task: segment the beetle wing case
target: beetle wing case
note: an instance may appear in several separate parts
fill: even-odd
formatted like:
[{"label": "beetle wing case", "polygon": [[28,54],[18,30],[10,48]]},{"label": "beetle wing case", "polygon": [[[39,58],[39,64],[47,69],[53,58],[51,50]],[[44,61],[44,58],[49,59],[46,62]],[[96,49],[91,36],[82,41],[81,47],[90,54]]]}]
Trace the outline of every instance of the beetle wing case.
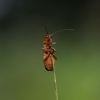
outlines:
[{"label": "beetle wing case", "polygon": [[[56,59],[55,59],[54,55],[51,54],[49,56],[45,54],[44,54],[44,58],[45,60],[44,60],[44,66],[45,66],[45,68],[47,71],[53,71],[53,61],[54,61],[54,64]],[[45,57],[47,57],[46,60]],[[52,60],[54,60],[52,61]]]}]

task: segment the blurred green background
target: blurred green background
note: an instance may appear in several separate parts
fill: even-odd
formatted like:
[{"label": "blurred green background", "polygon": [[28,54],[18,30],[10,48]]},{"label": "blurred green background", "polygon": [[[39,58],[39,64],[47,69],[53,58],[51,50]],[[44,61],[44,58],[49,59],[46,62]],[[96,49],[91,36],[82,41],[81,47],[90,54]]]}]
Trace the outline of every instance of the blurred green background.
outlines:
[{"label": "blurred green background", "polygon": [[44,26],[42,26],[42,23],[46,25],[49,33],[52,33],[59,30],[66,29],[66,28],[70,29],[71,28],[76,30],[72,31],[64,31],[53,36],[53,41],[58,43],[54,47],[57,51],[56,55],[58,59],[56,62],[56,71],[57,81],[59,100],[100,100],[100,5],[99,7],[100,2],[96,0],[88,2],[89,1],[81,1],[79,2],[71,0],[63,1],[59,1],[47,0],[49,1],[41,0],[34,1],[30,0],[0,0],[0,100],[55,100],[55,94],[53,78],[53,72],[49,72],[45,70],[43,62],[43,52],[41,49],[43,45],[43,41],[47,35]]}]

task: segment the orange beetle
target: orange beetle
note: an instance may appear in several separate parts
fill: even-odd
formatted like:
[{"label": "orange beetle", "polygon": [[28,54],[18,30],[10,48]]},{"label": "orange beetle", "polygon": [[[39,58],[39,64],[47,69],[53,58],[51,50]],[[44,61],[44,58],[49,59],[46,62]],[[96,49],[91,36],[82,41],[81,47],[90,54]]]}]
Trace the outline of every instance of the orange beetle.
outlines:
[{"label": "orange beetle", "polygon": [[[48,34],[48,31],[47,34],[48,34],[48,36],[46,36],[45,40],[43,41],[43,47],[42,50],[43,50],[44,54],[43,54],[43,58],[44,59],[43,62],[44,62],[44,65],[47,71],[53,71],[53,61],[55,62],[55,60],[57,60],[56,56],[54,55],[54,52],[56,52],[56,50],[52,47],[52,44],[56,44],[55,42],[52,43],[52,35]],[[47,32],[47,29],[46,26],[44,24],[45,27]],[[53,60],[53,61],[52,60]]]},{"label": "orange beetle", "polygon": [[44,54],[43,55],[43,59],[44,65],[47,71],[53,71],[53,61],[55,64],[55,60],[57,60],[57,58],[54,54],[55,51],[56,53],[56,51],[52,46],[52,44],[56,44],[56,42],[52,42],[52,38],[53,34],[55,34],[62,31],[69,30],[75,30],[73,29],[66,29],[58,31],[52,34],[48,34],[47,27],[44,25],[46,29],[47,35],[43,42],[43,48],[42,49]]}]

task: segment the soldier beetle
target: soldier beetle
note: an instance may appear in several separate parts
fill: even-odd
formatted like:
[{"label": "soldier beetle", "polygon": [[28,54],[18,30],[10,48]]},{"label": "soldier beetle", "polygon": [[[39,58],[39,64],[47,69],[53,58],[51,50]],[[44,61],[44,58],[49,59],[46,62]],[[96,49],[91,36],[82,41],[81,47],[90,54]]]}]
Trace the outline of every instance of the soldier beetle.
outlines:
[{"label": "soldier beetle", "polygon": [[44,25],[46,29],[47,35],[44,41],[43,42],[43,48],[42,49],[44,53],[43,58],[44,58],[43,63],[44,61],[44,65],[47,71],[53,71],[53,64],[52,57],[54,61],[57,60],[56,55],[55,57],[54,52],[56,52],[56,51],[52,46],[52,44],[57,44],[54,42],[52,42],[52,33],[51,36],[49,33],[48,35],[47,27]]},{"label": "soldier beetle", "polygon": [[[53,71],[53,61],[55,62],[55,60],[57,60],[57,57],[54,55],[54,52],[56,52],[56,49],[55,49],[52,47],[52,44],[56,44],[56,42],[52,42],[52,36],[55,34],[62,31],[65,31],[65,30],[74,30],[74,29],[64,29],[64,30],[61,30],[54,33],[53,34],[48,34],[47,27],[43,24],[45,26],[47,34],[46,38],[44,39],[44,41],[43,41],[43,47],[42,49],[44,54],[43,54],[43,62],[44,62],[44,66],[45,66],[45,68],[47,71]],[[52,61],[53,60],[53,61]]]}]

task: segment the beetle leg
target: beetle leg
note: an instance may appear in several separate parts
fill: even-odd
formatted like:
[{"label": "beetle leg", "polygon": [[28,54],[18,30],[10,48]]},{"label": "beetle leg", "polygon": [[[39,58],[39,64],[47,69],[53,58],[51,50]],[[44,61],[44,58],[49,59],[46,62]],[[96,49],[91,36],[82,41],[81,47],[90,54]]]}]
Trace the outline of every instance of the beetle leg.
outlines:
[{"label": "beetle leg", "polygon": [[57,58],[54,54],[53,56],[56,61],[57,59]]},{"label": "beetle leg", "polygon": [[43,51],[45,48],[42,48]]},{"label": "beetle leg", "polygon": [[43,61],[47,60],[48,56],[49,58],[50,53],[48,53],[48,54],[43,60]]},{"label": "beetle leg", "polygon": [[52,42],[52,44],[56,44],[56,42]]},{"label": "beetle leg", "polygon": [[51,48],[56,52],[58,51],[52,47]]}]

